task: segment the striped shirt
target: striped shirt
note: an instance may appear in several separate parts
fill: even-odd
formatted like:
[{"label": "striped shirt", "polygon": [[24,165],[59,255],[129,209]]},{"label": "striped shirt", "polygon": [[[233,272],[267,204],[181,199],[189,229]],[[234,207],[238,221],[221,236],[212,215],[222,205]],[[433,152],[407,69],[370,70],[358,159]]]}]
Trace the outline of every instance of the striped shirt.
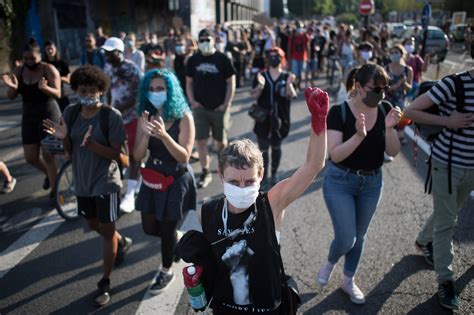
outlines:
[{"label": "striped shirt", "polygon": [[[462,134],[454,133],[453,139],[452,158],[452,165],[457,167],[474,169],[474,122],[469,127],[462,129]],[[452,112],[456,109],[456,101],[455,84],[450,77],[445,77],[430,89],[427,94],[433,102],[439,106],[441,116],[450,116]],[[452,132],[445,127],[435,140],[432,148],[433,158],[443,163],[448,164],[450,141]],[[474,79],[467,71],[459,74],[459,76],[462,81],[464,87],[465,101],[463,108],[464,112],[474,113]]]}]

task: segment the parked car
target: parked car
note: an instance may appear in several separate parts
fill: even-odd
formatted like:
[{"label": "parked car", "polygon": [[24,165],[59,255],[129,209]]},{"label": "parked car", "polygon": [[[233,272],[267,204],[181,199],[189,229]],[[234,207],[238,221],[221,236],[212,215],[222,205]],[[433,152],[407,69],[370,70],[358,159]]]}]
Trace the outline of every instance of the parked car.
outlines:
[{"label": "parked car", "polygon": [[401,33],[406,29],[406,26],[402,23],[387,23],[387,27],[388,31],[392,37],[400,38]]},{"label": "parked car", "polygon": [[450,29],[449,38],[453,40],[455,42],[460,42],[464,41],[465,32],[467,25],[468,24],[454,24],[456,25],[451,25]]}]

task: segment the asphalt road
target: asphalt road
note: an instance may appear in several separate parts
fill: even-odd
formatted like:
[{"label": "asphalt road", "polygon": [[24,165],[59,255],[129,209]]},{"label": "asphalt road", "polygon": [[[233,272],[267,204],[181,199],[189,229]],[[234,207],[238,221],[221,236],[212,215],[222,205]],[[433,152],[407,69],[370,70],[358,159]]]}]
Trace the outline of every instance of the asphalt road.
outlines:
[{"label": "asphalt road", "polygon": [[[110,314],[134,314],[150,301],[146,290],[160,263],[160,241],[143,234],[138,213],[123,215],[117,223],[122,234],[133,237],[134,244],[123,265],[112,274],[112,302],[99,310],[92,303],[96,284],[101,274],[101,258],[100,239],[88,229],[83,221],[69,222],[54,219],[54,213],[47,203],[46,192],[41,190],[42,176],[25,163],[20,153],[8,161],[12,171],[19,180],[17,188],[11,195],[0,196],[0,226],[1,230],[0,253],[0,314]],[[342,271],[339,263],[329,285],[323,290],[317,289],[315,277],[320,266],[325,260],[333,234],[331,222],[321,194],[321,174],[302,197],[288,208],[281,236],[282,252],[286,269],[298,282],[304,303],[300,310],[304,314],[336,313],[367,314],[450,314],[438,305],[435,273],[415,251],[413,244],[417,234],[432,209],[431,196],[423,194],[426,155],[418,148],[416,170],[414,166],[413,144],[409,142],[394,161],[384,166],[384,191],[382,201],[369,230],[367,243],[356,281],[367,296],[367,303],[362,306],[354,305],[338,287]],[[474,215],[474,200],[470,199],[461,210],[454,240],[456,285],[460,293],[462,307],[459,313],[474,314]],[[289,136],[284,142],[280,176],[287,177],[304,161],[309,130],[309,118],[304,100],[300,96],[292,105],[292,128]],[[246,88],[237,92],[232,115],[231,138],[254,138],[250,119],[247,115],[247,109],[251,102]],[[19,126],[0,131],[0,157],[7,156],[19,148]],[[179,291],[162,303],[174,304],[174,314],[194,314],[187,304],[185,292]],[[0,107],[0,120],[19,122],[20,104],[2,103]],[[223,188],[215,175],[213,182],[205,189],[199,191],[199,200],[220,194]],[[20,254],[10,270],[4,263],[4,259],[11,254],[11,246],[18,245],[16,252],[27,251],[23,259]],[[154,314],[170,314],[164,307],[155,304]],[[216,157],[212,162],[212,169],[216,170]],[[193,164],[194,169],[199,173],[199,165]]]}]

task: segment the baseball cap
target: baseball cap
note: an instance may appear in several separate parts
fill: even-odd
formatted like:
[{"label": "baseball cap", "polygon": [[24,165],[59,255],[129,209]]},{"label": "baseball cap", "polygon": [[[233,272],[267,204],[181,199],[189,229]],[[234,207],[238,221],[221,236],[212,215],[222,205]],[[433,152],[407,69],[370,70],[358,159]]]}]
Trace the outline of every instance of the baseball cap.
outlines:
[{"label": "baseball cap", "polygon": [[199,31],[198,38],[207,36],[211,37],[213,33],[212,31],[206,28],[204,30],[203,28],[200,32]]},{"label": "baseball cap", "polygon": [[111,37],[107,39],[104,44],[101,48],[105,50],[105,51],[109,51],[109,52],[117,50],[123,52],[124,52],[124,42],[120,39],[116,37]]}]

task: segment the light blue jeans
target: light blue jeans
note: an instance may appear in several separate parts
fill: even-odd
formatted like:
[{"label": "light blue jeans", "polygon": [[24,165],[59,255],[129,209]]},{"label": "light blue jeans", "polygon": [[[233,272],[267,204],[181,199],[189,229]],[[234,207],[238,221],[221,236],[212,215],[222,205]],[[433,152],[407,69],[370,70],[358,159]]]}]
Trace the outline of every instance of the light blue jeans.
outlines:
[{"label": "light blue jeans", "polygon": [[370,176],[364,176],[355,174],[337,167],[331,162],[329,162],[325,175],[323,186],[323,195],[333,224],[334,232],[334,239],[331,244],[328,257],[328,261],[333,264],[337,263],[341,256],[345,256],[344,275],[351,277],[355,275],[363,251],[366,234],[371,221],[381,198],[383,186],[383,179],[381,170],[378,174]]}]

